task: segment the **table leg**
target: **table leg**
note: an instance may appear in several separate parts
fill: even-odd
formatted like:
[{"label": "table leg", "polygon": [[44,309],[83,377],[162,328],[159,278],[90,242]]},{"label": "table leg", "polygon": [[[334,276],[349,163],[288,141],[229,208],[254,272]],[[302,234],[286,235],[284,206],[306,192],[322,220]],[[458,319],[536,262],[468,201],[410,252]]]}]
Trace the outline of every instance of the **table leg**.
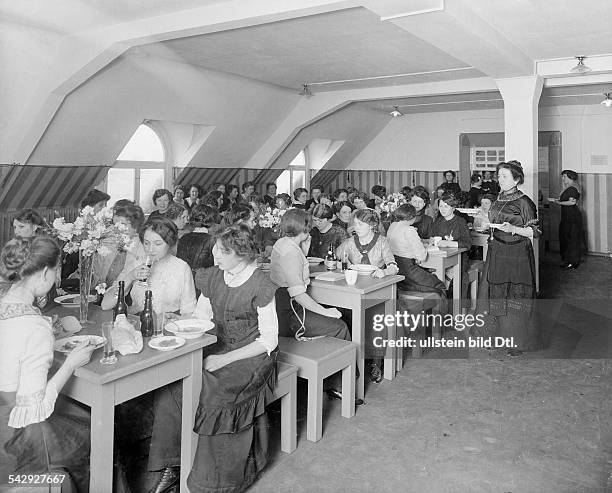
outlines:
[{"label": "table leg", "polygon": [[352,341],[357,344],[357,368],[360,376],[357,378],[356,397],[362,399],[364,398],[364,381],[365,365],[364,356],[365,322],[365,311],[362,306],[360,301],[356,306],[351,307],[352,315],[352,324],[351,328],[352,332]]},{"label": "table leg", "polygon": [[197,436],[193,431],[194,422],[202,385],[202,349],[190,353],[191,370],[190,375],[183,379],[182,389],[183,391],[182,412],[181,435],[181,468],[180,491],[187,491],[187,479],[192,467],[197,445]]},{"label": "table leg", "polygon": [[351,418],[355,413],[355,365],[352,364],[342,370],[342,417]]},{"label": "table leg", "polygon": [[457,263],[453,267],[453,314],[457,315],[461,313],[461,305],[462,283],[462,278],[461,280],[462,272],[462,258],[460,253],[457,257]]},{"label": "table leg", "polygon": [[99,491],[109,492],[113,490],[113,459],[115,391],[113,382],[101,386],[99,392],[94,392],[91,408],[91,432],[90,473],[90,491],[94,492]]},{"label": "table leg", "polygon": [[[384,378],[388,380],[393,380],[395,377],[395,369],[397,357],[402,354],[402,349],[389,346],[387,346],[384,361]],[[396,310],[396,286],[393,284],[392,297],[384,303],[385,307],[385,315],[391,315],[395,316]],[[397,340],[397,328],[395,323],[391,326],[387,327],[388,332],[387,336],[388,340]]]},{"label": "table leg", "polygon": [[308,390],[307,413],[307,439],[314,442],[319,441],[322,436],[322,415],[323,393],[323,379],[316,376],[314,376],[308,379]]}]

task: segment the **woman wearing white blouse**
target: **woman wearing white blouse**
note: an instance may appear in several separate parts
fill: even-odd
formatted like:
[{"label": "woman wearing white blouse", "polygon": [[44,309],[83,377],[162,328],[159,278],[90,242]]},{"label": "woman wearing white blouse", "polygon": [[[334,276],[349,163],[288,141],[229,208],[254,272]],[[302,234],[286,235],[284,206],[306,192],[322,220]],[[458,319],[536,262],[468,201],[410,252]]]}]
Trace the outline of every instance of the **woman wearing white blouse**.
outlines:
[{"label": "woman wearing white blouse", "polygon": [[[202,292],[194,316],[215,322],[217,343],[205,349],[202,389],[194,429],[199,435],[197,451],[188,483],[191,492],[243,491],[251,484],[266,464],[267,427],[264,403],[270,402],[276,382],[276,363],[278,328],[274,296],[276,288],[265,274],[257,268],[256,259],[258,253],[252,233],[245,224],[231,225],[218,236],[215,252],[218,266],[198,270],[195,283]],[[181,387],[179,382],[156,393],[154,412],[155,416],[149,458],[149,470],[161,472],[155,491],[166,491],[179,481],[180,445]]]},{"label": "woman wearing white blouse", "polygon": [[[107,310],[112,309],[116,303],[118,281],[124,281],[126,295],[130,292],[133,303],[129,309],[130,313],[138,313],[144,309],[145,292],[150,289],[153,293],[154,308],[166,312],[178,312],[189,315],[194,311],[196,305],[195,290],[191,269],[187,263],[171,254],[171,250],[176,244],[178,240],[178,230],[176,225],[170,220],[164,217],[156,217],[148,220],[141,229],[139,235],[147,255],[152,263],[150,267],[143,263],[137,266],[127,264],[114,285],[106,294],[102,302],[102,309]],[[147,278],[146,284],[138,281]]]},{"label": "woman wearing white blouse", "polygon": [[9,281],[0,299],[0,485],[6,484],[9,474],[43,474],[49,472],[50,464],[58,464],[67,469],[81,491],[88,489],[89,419],[54,412],[58,393],[76,369],[90,361],[93,346],[76,346],[50,380],[46,379],[53,360],[53,330],[49,319],[31,305],[35,298],[48,292],[55,282],[57,271],[60,267],[60,247],[52,238],[38,237],[29,242],[14,240],[7,243],[0,254],[0,268],[4,277]]}]

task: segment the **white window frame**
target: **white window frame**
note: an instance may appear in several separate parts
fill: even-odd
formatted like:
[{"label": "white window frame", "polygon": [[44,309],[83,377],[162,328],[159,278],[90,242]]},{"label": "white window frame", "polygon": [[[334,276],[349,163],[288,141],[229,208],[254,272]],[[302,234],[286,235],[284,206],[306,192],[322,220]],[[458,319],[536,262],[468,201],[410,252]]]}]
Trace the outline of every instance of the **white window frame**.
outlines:
[{"label": "white window frame", "polygon": [[[495,171],[499,162],[505,161],[505,147],[470,147],[470,169],[471,173],[482,173],[485,171]],[[484,160],[477,160],[477,153],[482,152],[484,153]],[[500,152],[502,155],[500,158]]]}]

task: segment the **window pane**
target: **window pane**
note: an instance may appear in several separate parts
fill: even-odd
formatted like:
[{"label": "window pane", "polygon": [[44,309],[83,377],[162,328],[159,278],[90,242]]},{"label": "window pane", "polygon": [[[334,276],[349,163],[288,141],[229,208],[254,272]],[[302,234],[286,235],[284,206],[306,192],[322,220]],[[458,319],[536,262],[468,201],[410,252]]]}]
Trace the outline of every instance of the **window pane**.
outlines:
[{"label": "window pane", "polygon": [[156,209],[152,201],[152,196],[156,189],[164,188],[164,169],[140,169],[140,179],[139,196],[140,198],[139,203],[145,214],[149,214],[152,210]]},{"label": "window pane", "polygon": [[158,136],[148,125],[141,124],[126,145],[116,160],[164,162],[164,148]]},{"label": "window pane", "polygon": [[304,151],[300,151],[300,152],[293,160],[290,164],[290,166],[305,166],[306,162],[305,161],[305,155]]},{"label": "window pane", "polygon": [[276,181],[277,189],[277,193],[285,193],[291,195],[290,184],[290,176],[291,170],[284,170],[281,174]]},{"label": "window pane", "polygon": [[108,203],[111,207],[118,199],[125,199],[134,200],[134,195],[135,169],[113,168],[109,170],[107,177],[107,192],[111,197]]},{"label": "window pane", "polygon": [[305,179],[305,172],[303,171],[296,170],[292,170],[292,186],[290,195],[292,196],[292,192],[297,188],[304,187]]}]

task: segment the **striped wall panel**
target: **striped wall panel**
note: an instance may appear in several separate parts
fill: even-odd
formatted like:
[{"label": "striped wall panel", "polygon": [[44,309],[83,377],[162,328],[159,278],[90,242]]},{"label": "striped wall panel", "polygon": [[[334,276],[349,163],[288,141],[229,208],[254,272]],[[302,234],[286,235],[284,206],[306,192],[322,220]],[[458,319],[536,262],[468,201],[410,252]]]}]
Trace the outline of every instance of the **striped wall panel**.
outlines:
[{"label": "striped wall panel", "polygon": [[[64,217],[67,222],[72,222],[77,216],[80,208],[74,207],[39,208],[35,208],[45,219],[50,226],[56,217]],[[13,237],[12,225],[14,216],[17,214],[18,210],[4,210],[0,212],[0,244],[4,245],[7,241]]]},{"label": "striped wall panel", "polygon": [[18,210],[26,208],[43,208],[65,206],[78,206],[89,190],[104,178],[109,168],[102,166],[89,167],[83,166],[70,166],[0,165],[0,211],[11,210]]},{"label": "striped wall panel", "polygon": [[612,174],[581,174],[578,181],[581,185],[581,204],[586,232],[588,252],[601,254],[608,254],[612,253],[612,202],[610,199],[612,196]]}]

